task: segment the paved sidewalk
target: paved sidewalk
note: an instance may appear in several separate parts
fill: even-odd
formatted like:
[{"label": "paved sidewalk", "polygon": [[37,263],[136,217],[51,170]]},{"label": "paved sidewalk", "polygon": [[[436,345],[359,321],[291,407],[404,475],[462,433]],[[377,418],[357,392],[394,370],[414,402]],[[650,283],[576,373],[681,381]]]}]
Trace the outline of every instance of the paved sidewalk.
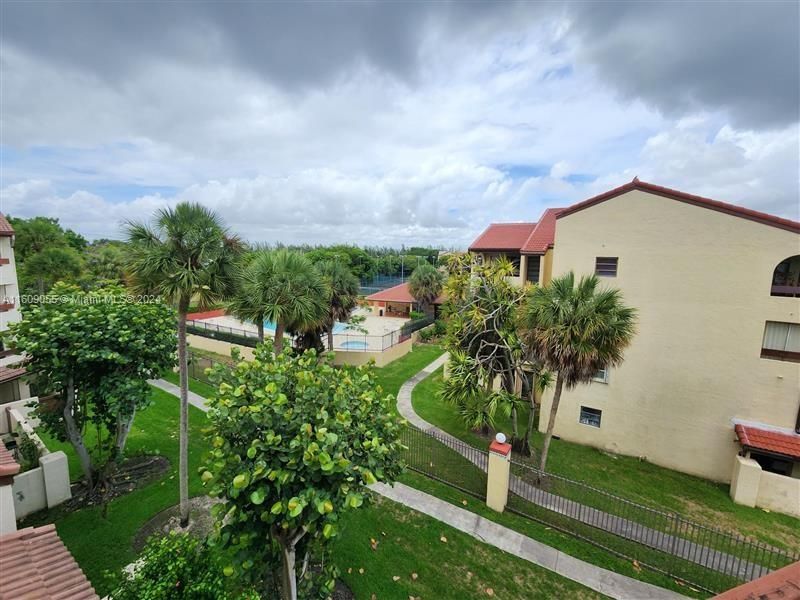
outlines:
[{"label": "paved sidewalk", "polygon": [[398,482],[392,487],[380,483],[369,487],[376,493],[447,524],[485,543],[551,571],[615,599],[626,600],[676,600],[686,598],[680,594],[601,568],[568,555],[481,516]]},{"label": "paved sidewalk", "polygon": [[[761,565],[740,558],[643,525],[637,522],[619,517],[559,496],[532,485],[512,474],[509,480],[509,490],[526,501],[621,537],[681,558],[704,567],[745,580],[750,580],[768,573],[769,569]],[[445,353],[408,380],[401,386],[397,398],[398,412],[412,424],[450,448],[484,471],[487,470],[488,456],[487,452],[466,452],[462,441],[421,418],[413,409],[412,394],[417,384],[429,376],[445,363],[449,355]]]},{"label": "paved sidewalk", "polygon": [[[180,396],[180,387],[162,379],[158,379],[156,380],[148,380],[149,384],[175,396],[179,398]],[[205,398],[191,391],[188,391],[188,400],[190,404],[205,412],[208,410],[208,406],[206,405]]]}]

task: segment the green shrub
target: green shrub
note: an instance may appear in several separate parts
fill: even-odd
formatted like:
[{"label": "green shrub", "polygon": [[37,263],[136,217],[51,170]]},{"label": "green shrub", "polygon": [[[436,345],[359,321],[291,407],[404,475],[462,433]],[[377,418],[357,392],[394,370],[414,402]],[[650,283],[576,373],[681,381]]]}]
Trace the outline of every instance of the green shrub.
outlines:
[{"label": "green shrub", "polygon": [[419,331],[419,340],[423,342],[428,342],[432,340],[435,336],[435,331],[433,327],[428,327]]},{"label": "green shrub", "polygon": [[415,320],[422,319],[426,317],[426,315],[424,312],[412,310],[410,313],[410,316],[411,320]]},{"label": "green shrub", "polygon": [[19,427],[17,428],[18,448],[18,454],[20,461],[21,471],[26,471],[38,467],[38,463],[40,454],[39,449],[35,442]]},{"label": "green shrub", "polygon": [[214,339],[248,347],[255,348],[258,343],[258,339],[253,337],[249,337],[225,331],[218,331],[190,325],[187,325],[187,333]]},{"label": "green shrub", "polygon": [[439,337],[445,335],[446,331],[446,325],[445,321],[441,319],[437,319],[434,323],[434,331],[436,336]]},{"label": "green shrub", "polygon": [[225,576],[218,553],[204,542],[186,534],[172,532],[164,537],[154,536],[149,539],[137,562],[133,575],[122,572],[117,576],[116,589],[110,596],[116,600],[218,600],[222,599],[257,600],[261,597],[252,591],[231,590],[236,581]]}]

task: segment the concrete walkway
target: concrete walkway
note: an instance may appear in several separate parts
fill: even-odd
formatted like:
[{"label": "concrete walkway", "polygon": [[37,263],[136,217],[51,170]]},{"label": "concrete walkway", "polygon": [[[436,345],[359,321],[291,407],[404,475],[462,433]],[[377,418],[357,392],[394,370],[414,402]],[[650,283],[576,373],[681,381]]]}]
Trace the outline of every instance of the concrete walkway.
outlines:
[{"label": "concrete walkway", "polygon": [[[528,502],[602,530],[713,570],[745,580],[751,580],[769,572],[768,568],[664,532],[579,503],[546,491],[530,484],[512,474],[509,481],[509,490]],[[418,383],[433,373],[447,361],[448,355],[445,353],[404,383],[398,392],[397,401],[398,412],[412,424],[459,454],[484,471],[487,470],[488,455],[484,452],[467,452],[463,442],[441,429],[424,420],[413,410],[412,393]]]},{"label": "concrete walkway", "polygon": [[[393,487],[380,483],[369,487],[375,492],[387,498],[438,520],[483,542],[613,598],[621,600],[682,600],[684,596],[596,566],[573,557],[478,515],[398,482]],[[147,382],[177,397],[181,394],[179,387],[162,379]],[[437,369],[447,359],[443,356],[415,376],[420,381]],[[203,397],[190,391],[189,403],[206,412],[208,408]]]},{"label": "concrete walkway", "polygon": [[532,563],[615,599],[636,600],[678,600],[686,597],[676,593],[596,566],[568,555],[481,516],[398,482],[392,487],[381,483],[369,486],[375,492],[385,497],[440,521],[487,544]]},{"label": "concrete walkway", "polygon": [[[156,380],[148,380],[149,384],[175,396],[179,398],[180,396],[180,387],[162,379],[158,379]],[[191,391],[188,391],[188,400],[190,404],[205,412],[209,409],[206,403],[205,398]]]}]

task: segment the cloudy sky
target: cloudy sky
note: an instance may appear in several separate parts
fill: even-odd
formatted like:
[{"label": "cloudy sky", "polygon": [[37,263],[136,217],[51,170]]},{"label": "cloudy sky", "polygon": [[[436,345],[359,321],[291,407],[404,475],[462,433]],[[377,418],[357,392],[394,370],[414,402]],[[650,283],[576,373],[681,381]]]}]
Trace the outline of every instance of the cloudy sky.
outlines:
[{"label": "cloudy sky", "polygon": [[183,200],[199,201],[217,210],[234,230],[253,241],[346,242],[370,245],[428,244],[463,248],[492,220],[535,220],[546,206],[570,204],[635,177],[795,219],[800,218],[800,16],[797,2],[578,3],[574,4],[403,2],[314,3],[204,2],[161,3],[19,2],[0,2],[0,152],[0,209],[15,216],[49,215],[88,237],[119,237],[123,219],[146,219],[156,208]]}]

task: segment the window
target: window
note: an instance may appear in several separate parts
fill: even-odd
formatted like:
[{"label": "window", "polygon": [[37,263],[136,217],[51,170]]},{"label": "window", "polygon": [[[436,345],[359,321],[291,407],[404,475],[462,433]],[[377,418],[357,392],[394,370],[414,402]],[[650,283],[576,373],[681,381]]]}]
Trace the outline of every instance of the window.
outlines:
[{"label": "window", "polygon": [[800,255],[796,255],[788,258],[778,264],[773,273],[773,277],[771,291],[771,296],[800,297]]},{"label": "window", "polygon": [[581,406],[580,411],[579,423],[599,428],[600,427],[602,412],[601,410]]},{"label": "window", "polygon": [[618,257],[596,257],[596,263],[595,274],[604,277],[616,277],[617,275]]},{"label": "window", "polygon": [[593,377],[593,381],[604,383],[608,383],[608,369],[599,369]]},{"label": "window", "polygon": [[521,257],[519,254],[506,254],[505,257],[512,265],[514,270],[513,272],[513,276],[518,277],[520,273],[520,269]]},{"label": "window", "polygon": [[537,255],[529,255],[527,258],[527,266],[526,281],[533,283],[538,283],[540,275],[540,263],[541,257]]},{"label": "window", "polygon": [[771,455],[754,452],[750,452],[750,457],[760,465],[764,471],[770,472],[789,477],[791,477],[793,468],[793,462],[788,459],[779,458]]},{"label": "window", "polygon": [[761,357],[796,362],[800,362],[800,324],[766,321],[762,345]]}]

